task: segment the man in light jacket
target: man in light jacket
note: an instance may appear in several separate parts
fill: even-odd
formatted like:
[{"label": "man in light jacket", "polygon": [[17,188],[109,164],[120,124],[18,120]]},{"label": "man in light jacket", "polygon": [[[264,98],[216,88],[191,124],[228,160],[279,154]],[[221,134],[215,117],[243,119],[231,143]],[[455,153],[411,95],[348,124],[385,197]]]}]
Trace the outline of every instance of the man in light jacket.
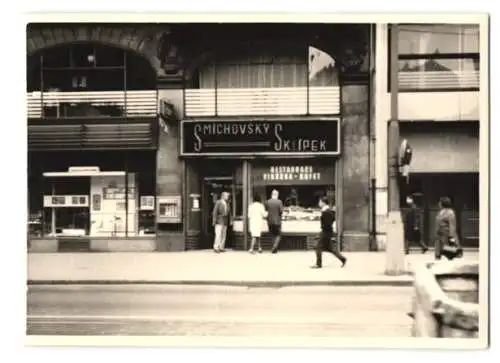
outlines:
[{"label": "man in light jacket", "polygon": [[213,246],[214,252],[218,253],[225,252],[225,244],[227,233],[228,226],[232,223],[232,219],[230,207],[229,202],[228,204],[229,194],[226,192],[222,192],[219,200],[215,204],[212,213],[212,222],[215,230],[215,234]]}]

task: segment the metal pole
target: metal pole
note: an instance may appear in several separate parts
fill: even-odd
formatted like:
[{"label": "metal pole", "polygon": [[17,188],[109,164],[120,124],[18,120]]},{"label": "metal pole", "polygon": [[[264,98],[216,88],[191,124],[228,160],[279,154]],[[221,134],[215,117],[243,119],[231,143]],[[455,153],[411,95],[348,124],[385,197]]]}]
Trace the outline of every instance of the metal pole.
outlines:
[{"label": "metal pole", "polygon": [[399,89],[398,74],[399,65],[398,52],[398,38],[399,32],[398,25],[392,24],[390,29],[391,33],[391,42],[390,47],[391,51],[390,68],[390,87],[391,91],[390,95],[391,103],[391,115],[389,123],[388,136],[388,159],[389,165],[388,169],[389,173],[389,211],[399,211],[400,204],[399,201],[398,170],[399,127],[398,112],[398,93]]},{"label": "metal pole", "polygon": [[377,235],[376,224],[376,179],[372,177],[370,188],[372,204],[371,205],[371,230],[370,232],[371,236],[370,251],[376,251],[377,249],[377,243],[376,239]]},{"label": "metal pole", "polygon": [[306,51],[307,53],[307,60],[306,79],[306,115],[309,115],[310,113],[310,79],[309,64],[311,60],[310,59],[310,49],[308,46]]},{"label": "metal pole", "polygon": [[214,86],[215,110],[215,115],[217,118],[218,114],[218,85],[217,62],[214,62]]},{"label": "metal pole", "polygon": [[124,79],[123,77],[124,87],[124,116],[127,117],[127,112],[128,114],[127,107],[127,54],[124,50],[123,55],[123,64],[124,62],[123,69],[123,73]]},{"label": "metal pole", "polygon": [[[54,206],[52,206],[51,209],[51,235],[54,236],[55,236],[56,232],[56,210]],[[55,194],[55,186],[53,181],[52,183],[52,195],[54,198]]]},{"label": "metal pole", "polygon": [[388,165],[389,211],[387,221],[387,234],[386,263],[385,274],[394,276],[405,274],[404,234],[403,229],[403,223],[400,209],[398,181],[398,162],[399,136],[398,103],[398,72],[399,68],[398,61],[398,25],[392,23],[390,30],[390,53],[391,99],[391,117],[389,121],[388,132]]},{"label": "metal pole", "polygon": [[250,182],[249,169],[249,160],[243,160],[242,167],[242,203],[243,229],[244,249],[247,250],[249,246],[248,241],[248,209],[250,189],[249,180]]},{"label": "metal pole", "polygon": [[129,187],[128,182],[129,177],[128,166],[128,153],[124,152],[125,160],[125,236],[127,239],[128,235],[128,225],[129,205],[129,200],[128,196],[129,190],[128,192]]},{"label": "metal pole", "polygon": [[40,89],[41,95],[40,99],[41,115],[42,119],[44,116],[44,104],[43,100],[44,88],[43,66],[43,55],[44,54],[40,55]]}]

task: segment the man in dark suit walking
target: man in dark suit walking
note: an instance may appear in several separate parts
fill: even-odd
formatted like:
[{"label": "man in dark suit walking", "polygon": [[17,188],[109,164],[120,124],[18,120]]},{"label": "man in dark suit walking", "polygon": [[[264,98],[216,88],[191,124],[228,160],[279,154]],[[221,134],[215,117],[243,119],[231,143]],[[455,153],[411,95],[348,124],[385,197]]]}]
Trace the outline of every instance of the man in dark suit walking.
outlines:
[{"label": "man in dark suit walking", "polygon": [[281,229],[283,209],[283,204],[279,198],[279,193],[277,190],[273,190],[271,194],[271,198],[266,202],[266,210],[268,214],[267,218],[269,231],[273,237],[272,253],[277,253],[279,245],[281,238]]},{"label": "man in dark suit walking", "polygon": [[422,241],[421,230],[421,215],[420,211],[417,207],[416,204],[411,196],[408,196],[406,199],[409,209],[405,216],[404,225],[405,247],[405,253],[409,254],[411,245],[419,245],[423,253],[427,252],[428,246]]},{"label": "man in dark suit walking", "polygon": [[341,261],[343,268],[348,260],[337,250],[337,249],[332,240],[334,233],[333,225],[335,221],[335,212],[330,208],[329,203],[328,197],[321,197],[319,203],[321,210],[321,229],[315,251],[316,255],[316,264],[311,268],[322,268],[322,252],[327,251],[331,253]]}]

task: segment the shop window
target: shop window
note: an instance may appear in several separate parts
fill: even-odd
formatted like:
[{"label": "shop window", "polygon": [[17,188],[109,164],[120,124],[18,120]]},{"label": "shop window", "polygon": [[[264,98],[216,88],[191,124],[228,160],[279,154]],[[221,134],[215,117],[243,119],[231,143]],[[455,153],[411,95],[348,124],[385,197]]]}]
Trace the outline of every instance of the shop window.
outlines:
[{"label": "shop window", "polygon": [[266,200],[270,197],[273,190],[277,190],[279,193],[279,199],[283,202],[285,209],[285,219],[290,219],[290,220],[303,218],[308,219],[313,216],[316,221],[319,216],[315,214],[310,216],[301,214],[303,212],[312,213],[319,210],[318,202],[321,197],[328,196],[330,199],[330,204],[335,207],[335,190],[334,185],[300,186],[288,185],[282,185],[280,186],[275,186],[255,187],[254,190],[253,195],[259,195],[262,200]]},{"label": "shop window", "polygon": [[235,215],[238,216],[242,216],[243,214],[243,195],[242,190],[243,192],[243,187],[241,183],[236,183],[235,182],[233,191],[234,195],[231,197],[233,204],[234,202],[234,207]]},{"label": "shop window", "polygon": [[[467,25],[456,25],[452,24],[440,25],[418,24],[420,25],[399,25],[399,70],[399,91],[404,92],[429,91],[429,90],[442,91],[446,90],[469,91],[479,90],[479,26],[471,24]],[[390,62],[390,48],[388,53]],[[389,39],[391,35],[389,31]]]},{"label": "shop window", "polygon": [[90,177],[72,177],[68,176],[54,178],[48,177],[43,179],[43,205],[44,235],[59,235],[82,236],[89,235],[91,223],[89,209],[88,193],[91,183]]},{"label": "shop window", "polygon": [[315,162],[298,164],[294,163],[288,164],[282,163],[270,165],[259,165],[252,168],[252,195],[259,195],[263,201],[269,199],[273,190],[278,190],[279,198],[283,203],[284,207],[283,218],[283,230],[287,232],[318,232],[321,210],[318,204],[320,198],[325,196],[329,197],[331,206],[336,209],[334,174],[334,163],[327,163],[323,164]]},{"label": "shop window", "polygon": [[[124,77],[123,70],[119,69],[106,69],[92,68],[94,69],[75,70],[71,69],[59,70],[43,70],[43,78],[44,90],[47,92],[85,92],[120,91],[124,89]],[[104,100],[89,98],[87,102],[80,100],[77,102],[69,97],[62,97],[60,98],[52,96],[45,96],[44,109],[44,113],[45,117],[64,117],[111,116],[118,117],[125,115],[124,102],[111,102]],[[119,101],[120,95],[116,99]]]},{"label": "shop window", "polygon": [[74,46],[70,48],[71,54],[72,67],[96,67],[96,60],[94,46],[93,44],[79,44],[78,46]]},{"label": "shop window", "polygon": [[57,69],[66,68],[71,66],[71,56],[70,47],[66,46],[57,46],[59,47],[50,48],[40,54],[34,55],[41,57],[40,61],[44,69]]},{"label": "shop window", "polygon": [[435,90],[460,89],[478,89],[479,85],[479,60],[473,56],[466,58],[445,58],[436,53],[425,59],[415,59],[411,57],[399,60],[399,83],[400,89],[404,91],[417,90],[427,90],[431,89]]},{"label": "shop window", "polygon": [[137,174],[136,181],[138,188],[139,204],[138,231],[139,235],[155,234],[156,232],[156,179],[156,175],[153,169],[148,171],[146,170],[139,171]]},{"label": "shop window", "polygon": [[479,25],[471,24],[420,24],[416,25],[399,25],[399,37],[398,41],[399,51],[401,55],[414,54],[430,54],[437,50],[441,54],[474,53],[479,53]]},{"label": "shop window", "polygon": [[[33,169],[33,161],[29,162],[32,168],[28,188],[30,192],[30,213],[32,221],[28,221],[32,235],[66,236],[117,237],[135,236],[155,233],[155,211],[156,207],[155,178],[155,154],[143,152],[118,153],[112,152],[68,152],[55,159],[49,154],[37,156],[38,166],[41,170]],[[35,224],[44,226],[35,232]],[[126,178],[128,168],[128,182]],[[37,197],[32,193],[38,193]]]},{"label": "shop window", "polygon": [[[28,92],[34,92],[38,91],[42,94],[33,94],[31,102],[35,114],[38,114],[36,103],[40,103],[42,117],[124,117],[127,113],[126,107],[142,109],[145,104],[145,96],[134,94],[127,96],[127,91],[133,91],[152,90],[156,89],[156,75],[147,59],[118,48],[89,43],[81,43],[46,49],[42,52],[28,58]],[[117,92],[105,95],[91,94],[59,94],[59,92],[111,92]],[[154,96],[148,95],[148,103],[155,103]]]},{"label": "shop window", "polygon": [[119,48],[115,47],[106,46],[99,44],[95,44],[94,47],[95,63],[94,61],[96,67],[117,67],[122,68],[125,64],[125,60],[126,52]]},{"label": "shop window", "polygon": [[193,82],[192,88],[270,88],[297,87],[338,86],[338,74],[335,61],[330,55],[314,47],[296,49],[292,52],[284,50],[277,51],[273,54],[250,55],[237,57],[228,54],[227,58],[208,65],[199,70],[197,79]]}]

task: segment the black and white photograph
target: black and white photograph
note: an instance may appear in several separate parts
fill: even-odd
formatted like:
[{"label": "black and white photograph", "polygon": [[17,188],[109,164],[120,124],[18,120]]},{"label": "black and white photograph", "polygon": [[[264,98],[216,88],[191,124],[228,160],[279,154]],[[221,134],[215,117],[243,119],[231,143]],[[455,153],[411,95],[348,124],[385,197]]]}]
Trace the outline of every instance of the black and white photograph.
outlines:
[{"label": "black and white photograph", "polygon": [[473,13],[359,17],[291,16],[198,18],[185,15],[183,22],[167,16],[86,17],[39,14],[26,24],[27,207],[26,342],[35,345],[76,345],[90,338],[95,346],[110,337],[175,339],[197,345],[308,346],[307,339],[316,339],[325,347],[417,347],[486,349],[489,343],[489,72],[489,15]]}]

